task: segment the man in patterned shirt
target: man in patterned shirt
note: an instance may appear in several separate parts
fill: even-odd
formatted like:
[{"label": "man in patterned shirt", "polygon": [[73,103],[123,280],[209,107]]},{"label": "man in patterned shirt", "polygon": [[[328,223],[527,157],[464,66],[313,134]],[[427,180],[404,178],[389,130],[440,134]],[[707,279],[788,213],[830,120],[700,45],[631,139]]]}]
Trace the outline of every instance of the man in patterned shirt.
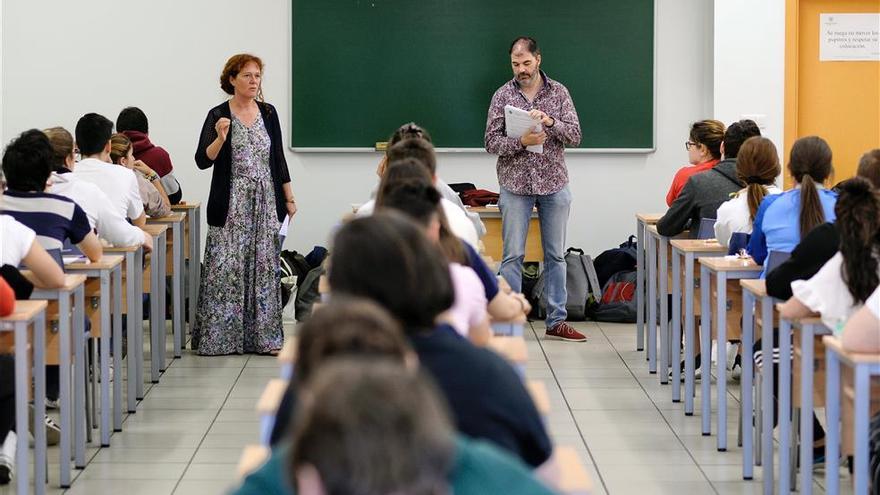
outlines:
[{"label": "man in patterned shirt", "polygon": [[[578,146],[581,139],[579,120],[568,90],[560,83],[549,78],[540,70],[541,56],[536,40],[521,36],[511,43],[510,54],[514,78],[498,89],[493,96],[488,114],[484,148],[490,153],[498,155],[497,172],[501,190],[499,204],[502,215],[503,257],[500,272],[515,292],[521,291],[521,275],[529,222],[533,207],[537,207],[542,239],[545,270],[545,288],[547,299],[546,337],[571,341],[585,341],[586,337],[566,323],[566,266],[564,260],[564,246],[571,199],[564,153],[565,146]],[[517,138],[506,137],[504,111],[506,104],[529,111],[532,118],[541,122],[542,129]],[[527,146],[543,144],[543,154],[526,151]]]}]

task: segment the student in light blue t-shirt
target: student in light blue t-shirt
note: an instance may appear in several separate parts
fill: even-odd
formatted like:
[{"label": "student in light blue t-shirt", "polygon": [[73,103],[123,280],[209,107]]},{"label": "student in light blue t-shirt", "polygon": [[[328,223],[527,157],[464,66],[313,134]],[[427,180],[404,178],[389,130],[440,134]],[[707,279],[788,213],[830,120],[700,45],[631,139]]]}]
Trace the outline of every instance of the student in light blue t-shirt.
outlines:
[{"label": "student in light blue t-shirt", "polygon": [[821,185],[832,173],[832,151],[825,140],[817,136],[809,136],[797,140],[792,147],[788,165],[788,169],[795,182],[795,187],[781,194],[766,197],[762,202],[756,214],[748,250],[756,263],[765,264],[769,251],[791,252],[805,235],[814,228],[826,222],[833,222],[835,218],[834,207],[838,195]]}]

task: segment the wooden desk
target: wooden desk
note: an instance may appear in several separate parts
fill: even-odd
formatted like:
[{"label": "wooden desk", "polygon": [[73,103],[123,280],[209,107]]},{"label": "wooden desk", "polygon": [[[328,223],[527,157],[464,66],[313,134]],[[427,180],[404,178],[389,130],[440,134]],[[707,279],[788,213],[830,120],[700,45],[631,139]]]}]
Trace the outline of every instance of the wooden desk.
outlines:
[{"label": "wooden desk", "polygon": [[[753,480],[753,466],[764,465],[765,472],[773,473],[773,373],[762,373],[762,379],[760,400],[755,404],[760,403],[762,407],[753,407],[752,392],[754,385],[754,362],[750,355],[757,336],[756,323],[760,323],[762,338],[762,352],[765,356],[772,356],[772,334],[775,317],[774,300],[766,293],[766,283],[764,279],[744,279],[739,282],[743,290],[743,320],[742,347],[743,351],[741,385],[741,421],[743,444],[743,480]],[[756,301],[760,301],[760,318],[755,318]],[[769,328],[770,332],[763,332],[764,328]],[[769,486],[772,491],[772,477]],[[763,339],[764,334],[771,338]]]},{"label": "wooden desk", "polygon": [[269,446],[272,431],[274,427],[275,418],[278,408],[289,385],[289,381],[282,379],[272,379],[266,386],[257,403],[256,408],[260,421],[260,437],[262,445]]},{"label": "wooden desk", "polygon": [[560,477],[558,487],[563,494],[570,495],[588,495],[592,493],[592,483],[590,477],[579,458],[577,453],[573,448],[561,446],[554,449],[553,455],[559,467]]},{"label": "wooden desk", "polygon": [[[86,275],[66,274],[64,287],[54,289],[34,289],[31,298],[50,301],[50,308],[57,304],[58,324],[58,335],[47,330],[47,352],[51,365],[53,351],[57,349],[57,364],[59,364],[59,395],[61,436],[59,445],[60,483],[62,488],[69,487],[71,482],[70,464],[71,444],[70,433],[72,429],[74,434],[74,465],[79,469],[84,468],[86,464],[85,454],[86,436],[86,406],[85,393],[87,370],[85,355],[85,312],[84,287]],[[73,346],[74,378],[73,404],[71,405],[70,375],[71,365],[71,345]],[[27,277],[32,277],[31,273],[26,270],[21,272]],[[46,313],[53,314],[55,309],[49,309]],[[71,426],[71,416],[73,416],[73,428]]]},{"label": "wooden desk", "polygon": [[655,225],[660,218],[662,218],[662,214],[655,214],[644,213],[640,214],[636,214],[637,226],[637,289],[636,293],[637,305],[637,340],[636,345],[637,351],[644,351],[645,329],[645,281],[646,273],[645,269],[646,257],[646,249],[645,242],[647,234],[645,230],[648,225]]},{"label": "wooden desk", "polygon": [[511,364],[521,377],[525,377],[525,370],[528,360],[528,354],[526,342],[522,336],[492,336],[488,342],[487,347],[501,356]]},{"label": "wooden desk", "polygon": [[[95,262],[81,262],[65,264],[65,269],[69,272],[87,276],[85,295],[90,298],[99,300],[98,318],[94,318],[94,312],[86,309],[92,323],[91,337],[100,339],[101,392],[101,447],[110,447],[110,417],[113,416],[113,431],[122,431],[122,389],[121,385],[122,329],[121,321],[122,305],[122,264],[125,256],[113,255],[103,255],[101,259]],[[113,384],[113,406],[111,410],[109,370],[111,339],[113,344],[113,360],[114,368],[117,372]],[[97,377],[93,372],[93,384]]]},{"label": "wooden desk", "polygon": [[[680,402],[681,398],[680,374],[681,350],[681,304],[682,300],[681,263],[683,258],[684,264],[684,299],[685,313],[684,317],[685,329],[685,414],[690,416],[694,413],[695,361],[694,343],[695,321],[695,303],[694,298],[695,280],[694,271],[696,257],[724,256],[728,249],[711,239],[674,239],[670,241],[672,253],[672,336],[669,340],[669,347],[663,347],[662,353],[671,353],[674,348],[672,364],[672,402]],[[661,375],[661,383],[665,383],[666,372]]]},{"label": "wooden desk", "polygon": [[540,415],[545,418],[550,414],[550,401],[546,386],[543,381],[531,380],[526,381],[526,387]]},{"label": "wooden desk", "polygon": [[710,291],[714,274],[717,296],[717,354],[716,363],[718,406],[718,430],[717,447],[719,451],[727,451],[727,356],[725,347],[727,340],[727,321],[726,317],[727,307],[727,281],[760,277],[763,267],[757,264],[750,258],[743,259],[731,257],[701,257],[697,260],[701,266],[701,324],[702,414],[702,433],[708,436],[711,432],[711,379],[710,364],[712,328],[711,322],[712,310],[710,302]]},{"label": "wooden desk", "polygon": [[[0,318],[0,332],[12,332],[14,337],[15,373],[15,424],[18,435],[15,461],[16,467],[15,477],[16,493],[22,495],[29,493],[29,466],[28,462],[29,446],[28,432],[29,426],[28,398],[30,387],[30,376],[28,358],[28,328],[32,326],[32,346],[34,377],[34,413],[36,418],[42,419],[45,414],[45,330],[47,302],[34,300],[16,302],[15,311],[10,315]],[[47,449],[45,423],[40,420],[35,422],[34,443],[34,468],[35,490],[37,494],[45,494],[46,465]],[[67,461],[68,468],[70,456],[68,442]]]},{"label": "wooden desk", "polygon": [[201,210],[199,202],[189,202],[171,206],[172,211],[186,213],[186,221],[184,230],[185,248],[189,265],[185,284],[189,302],[188,321],[191,336],[195,323],[200,284],[200,267],[201,247],[200,222]]},{"label": "wooden desk", "polygon": [[125,256],[122,267],[124,312],[127,316],[128,355],[127,404],[128,412],[133,414],[136,410],[136,401],[143,399],[143,308],[143,259],[144,255],[142,246],[122,247],[104,248],[104,254],[117,254]]},{"label": "wooden desk", "polygon": [[520,314],[512,320],[507,321],[495,320],[490,320],[490,323],[493,335],[500,336],[523,336],[524,327],[528,322],[527,316],[524,314]]},{"label": "wooden desk", "polygon": [[172,316],[173,338],[173,358],[180,358],[184,344],[183,315],[184,306],[183,287],[183,274],[185,262],[184,241],[184,223],[187,213],[173,213],[165,217],[155,217],[147,219],[148,225],[167,225],[171,227],[167,240],[170,258],[167,262],[166,273],[172,275]]},{"label": "wooden desk", "polygon": [[240,480],[258,469],[265,461],[269,459],[271,452],[270,448],[262,445],[249,445],[244,448],[237,467],[237,475]]},{"label": "wooden desk", "polygon": [[297,353],[297,337],[293,337],[286,339],[278,355],[278,359],[281,369],[281,378],[287,380],[293,379],[293,370]]},{"label": "wooden desk", "polygon": [[165,313],[165,288],[166,250],[166,234],[168,227],[164,224],[148,224],[142,229],[152,236],[154,248],[152,252],[145,256],[144,279],[144,292],[150,292],[150,321],[151,383],[158,383],[161,371],[165,370],[165,342],[166,336]]},{"label": "wooden desk", "polygon": [[835,426],[840,422],[841,378],[841,363],[852,370],[854,380],[851,393],[846,393],[847,400],[853,402],[853,413],[854,419],[852,425],[854,464],[854,494],[867,494],[870,482],[868,440],[871,395],[870,378],[880,376],[880,354],[860,354],[844,350],[838,338],[831,336],[824,336],[823,341],[825,348],[827,369],[826,378],[826,410],[827,424],[826,441],[825,486],[828,494],[836,495],[839,490],[839,476],[838,461],[840,453],[840,434]]},{"label": "wooden desk", "polygon": [[[469,211],[476,212],[486,227],[486,234],[482,239],[485,249],[485,254],[497,260],[503,260],[502,216],[500,208],[496,207],[470,207]],[[530,220],[526,241],[524,261],[543,262],[543,253],[540,228],[537,210],[533,209]]]},{"label": "wooden desk", "polygon": [[[655,225],[646,225],[648,264],[648,350],[649,373],[653,374],[657,373],[657,334],[658,330],[657,319],[657,312],[659,304],[660,320],[659,328],[661,343],[661,347],[668,348],[669,330],[666,296],[668,292],[668,282],[667,271],[669,267],[668,261],[670,241],[674,238],[660,235]],[[669,352],[665,352],[660,358],[662,372],[660,378],[662,385],[668,382],[668,360]],[[678,234],[675,238],[683,238],[689,235],[688,230]]]}]

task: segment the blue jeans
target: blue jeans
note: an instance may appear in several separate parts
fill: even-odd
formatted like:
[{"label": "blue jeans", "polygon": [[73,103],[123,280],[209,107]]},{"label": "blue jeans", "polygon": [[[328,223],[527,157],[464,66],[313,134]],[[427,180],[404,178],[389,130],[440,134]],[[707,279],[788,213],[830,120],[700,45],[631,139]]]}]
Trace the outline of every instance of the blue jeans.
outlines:
[{"label": "blue jeans", "polygon": [[546,323],[547,329],[567,318],[565,306],[567,298],[566,283],[566,267],[564,259],[564,246],[572,196],[568,184],[562,190],[549,195],[517,195],[501,187],[499,205],[502,215],[503,258],[499,272],[516,292],[521,291],[522,264],[524,259],[527,234],[533,207],[537,206],[543,249],[545,292],[548,304]]}]

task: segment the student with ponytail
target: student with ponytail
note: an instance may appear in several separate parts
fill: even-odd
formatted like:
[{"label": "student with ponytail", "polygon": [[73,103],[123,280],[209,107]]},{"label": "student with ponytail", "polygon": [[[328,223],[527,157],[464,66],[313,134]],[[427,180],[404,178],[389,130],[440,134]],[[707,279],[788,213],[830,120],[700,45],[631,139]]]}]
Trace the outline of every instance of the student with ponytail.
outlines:
[{"label": "student with ponytail", "polygon": [[736,174],[738,179],[747,185],[730,200],[722,204],[717,211],[717,218],[714,228],[717,241],[721,244],[727,246],[733,233],[752,233],[752,225],[760,205],[766,196],[778,194],[782,192],[774,183],[781,171],[776,148],[771,140],[759,136],[748,138],[740,149],[736,162]]},{"label": "student with ponytail", "polygon": [[748,250],[756,263],[764,264],[770,251],[780,251],[790,253],[800,241],[802,237],[807,235],[810,231],[826,222],[835,221],[834,206],[838,195],[821,185],[832,173],[832,152],[826,141],[816,135],[797,139],[792,147],[789,160],[788,169],[795,182],[795,187],[781,194],[765,197],[756,214]]}]

